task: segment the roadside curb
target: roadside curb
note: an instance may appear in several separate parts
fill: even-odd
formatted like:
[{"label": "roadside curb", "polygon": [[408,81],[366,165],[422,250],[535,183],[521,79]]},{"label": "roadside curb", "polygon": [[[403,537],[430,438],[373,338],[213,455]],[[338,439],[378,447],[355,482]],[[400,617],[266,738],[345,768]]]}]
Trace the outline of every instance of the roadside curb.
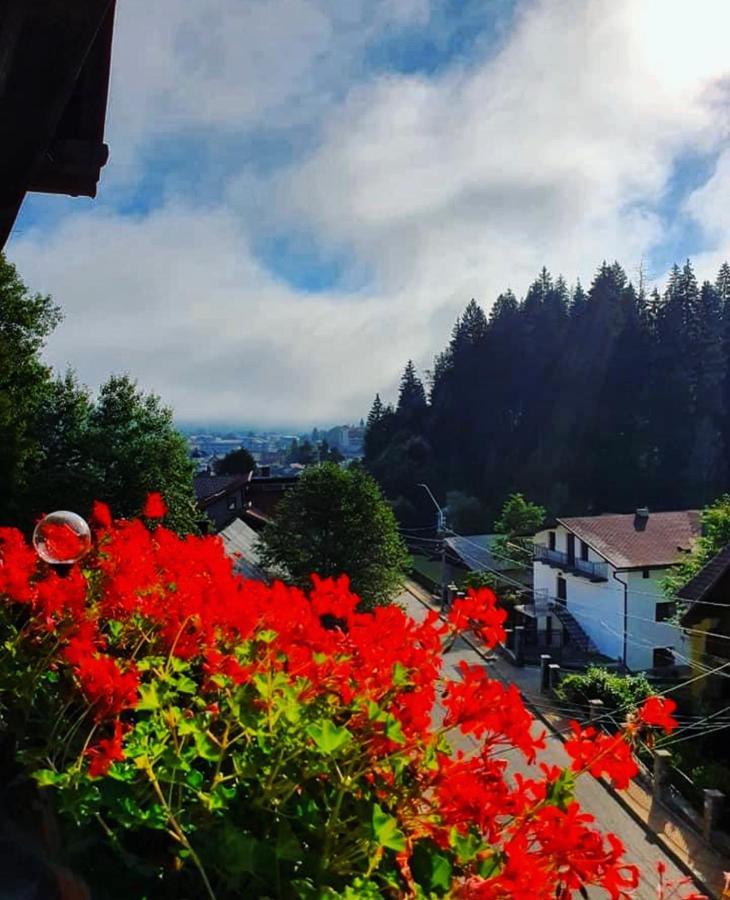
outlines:
[{"label": "roadside curb", "polygon": [[[641,828],[650,840],[661,848],[672,861],[694,884],[700,890],[707,895],[708,900],[720,900],[720,895],[708,886],[677,852],[665,838],[653,830],[643,818],[623,796],[612,786],[602,778],[594,778],[604,789]],[[516,685],[523,701],[537,719],[545,725],[554,736],[565,744],[565,739],[562,732],[537,708],[533,705],[520,687]],[[443,618],[441,610],[433,606],[413,589],[407,582],[403,588],[429,610],[436,612]],[[470,639],[463,634],[459,637],[486,662],[491,662],[484,651]],[[503,681],[499,674],[495,673],[496,677]]]}]

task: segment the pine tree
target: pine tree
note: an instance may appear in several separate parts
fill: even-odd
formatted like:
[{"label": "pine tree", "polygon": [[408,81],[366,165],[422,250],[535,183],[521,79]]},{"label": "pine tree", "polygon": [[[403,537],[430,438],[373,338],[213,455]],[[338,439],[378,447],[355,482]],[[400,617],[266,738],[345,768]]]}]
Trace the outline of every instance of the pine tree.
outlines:
[{"label": "pine tree", "polygon": [[397,414],[406,424],[416,424],[423,416],[427,407],[426,395],[423,384],[416,374],[413,362],[409,360],[401,377]]},{"label": "pine tree", "polygon": [[380,421],[383,415],[383,405],[379,393],[376,393],[375,398],[367,419],[367,429],[371,429],[376,423]]}]

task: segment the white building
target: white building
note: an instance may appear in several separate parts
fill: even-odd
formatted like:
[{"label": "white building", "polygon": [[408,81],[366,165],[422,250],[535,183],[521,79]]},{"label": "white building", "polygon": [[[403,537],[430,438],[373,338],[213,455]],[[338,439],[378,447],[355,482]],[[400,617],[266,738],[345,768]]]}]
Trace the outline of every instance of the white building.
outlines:
[{"label": "white building", "polygon": [[679,561],[700,534],[700,515],[698,511],[651,512],[640,508],[637,513],[556,519],[555,527],[539,532],[535,538],[534,571],[535,602],[545,610],[546,601],[567,611],[582,629],[599,652],[635,671],[685,664],[690,652],[681,629],[666,622],[674,614],[674,604],[666,601],[661,589],[661,582],[670,566]]}]

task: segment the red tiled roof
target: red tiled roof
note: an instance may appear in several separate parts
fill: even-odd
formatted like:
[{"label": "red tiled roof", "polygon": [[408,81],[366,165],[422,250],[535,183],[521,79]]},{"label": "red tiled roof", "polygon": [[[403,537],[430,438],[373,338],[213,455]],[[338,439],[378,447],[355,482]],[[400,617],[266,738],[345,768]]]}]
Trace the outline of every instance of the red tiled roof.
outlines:
[{"label": "red tiled roof", "polygon": [[631,514],[611,514],[598,516],[565,518],[556,520],[585,542],[617,568],[642,568],[671,565],[681,559],[683,552],[689,551],[701,532],[700,512],[696,510],[649,513],[647,517]]}]

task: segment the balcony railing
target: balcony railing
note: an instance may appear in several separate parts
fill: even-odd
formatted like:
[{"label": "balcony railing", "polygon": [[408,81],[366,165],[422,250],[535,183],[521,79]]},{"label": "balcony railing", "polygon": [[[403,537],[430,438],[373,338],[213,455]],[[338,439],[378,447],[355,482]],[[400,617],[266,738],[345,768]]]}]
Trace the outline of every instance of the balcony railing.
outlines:
[{"label": "balcony railing", "polygon": [[536,544],[533,548],[533,559],[551,566],[559,568],[590,579],[594,581],[605,581],[608,577],[607,563],[603,562],[595,562],[570,556],[565,552],[551,549],[543,545]]}]

